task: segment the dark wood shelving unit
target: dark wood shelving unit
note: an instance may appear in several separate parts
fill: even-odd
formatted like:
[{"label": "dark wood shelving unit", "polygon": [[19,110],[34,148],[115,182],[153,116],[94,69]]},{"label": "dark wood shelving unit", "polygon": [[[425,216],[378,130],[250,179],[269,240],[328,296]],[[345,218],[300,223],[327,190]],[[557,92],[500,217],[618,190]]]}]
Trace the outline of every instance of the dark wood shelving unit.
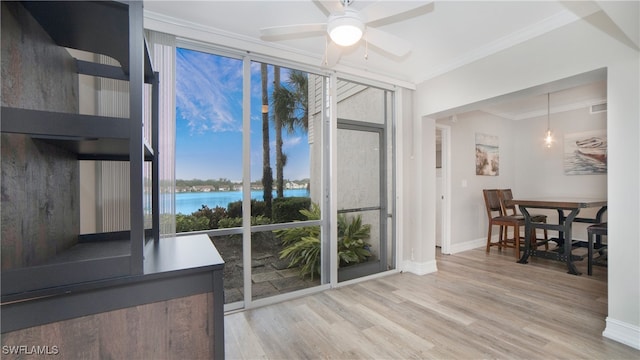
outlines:
[{"label": "dark wood shelving unit", "polygon": [[[90,234],[76,234],[76,241],[43,261],[2,270],[2,342],[21,339],[20,330],[50,324],[62,324],[68,319],[84,318],[121,309],[157,304],[185,298],[211,307],[205,317],[214,321],[201,336],[213,357],[224,359],[223,302],[222,270],[224,263],[209,238],[205,235],[160,238],[159,202],[158,129],[158,74],[154,72],[143,29],[143,1],[24,1],[10,5],[19,31],[35,31],[37,38],[43,31],[53,44],[34,39],[34,46],[68,48],[110,57],[118,62],[120,66],[106,65],[75,59],[68,62],[74,74],[127,81],[129,85],[129,116],[125,118],[89,115],[33,106],[6,106],[2,102],[0,132],[28,138],[38,147],[42,145],[78,162],[84,160],[128,162],[130,171],[129,190],[130,230]],[[145,190],[146,182],[144,172],[145,164],[151,164],[151,228],[145,228]],[[145,109],[145,85],[151,88],[150,108]],[[149,323],[149,329],[170,327],[169,318],[166,323]],[[11,179],[16,183],[28,183],[29,179]],[[57,209],[44,204],[45,210],[54,213]],[[149,112],[150,123],[145,123],[145,111]],[[95,320],[105,321],[106,315]],[[116,339],[123,334],[112,334]],[[17,241],[30,242],[24,238]]]},{"label": "dark wood shelving unit", "polygon": [[[158,118],[157,75],[153,71],[143,31],[142,2],[130,2],[84,1],[80,2],[26,1],[21,4],[57,46],[108,56],[120,62],[120,67],[76,60],[76,73],[124,80],[129,82],[129,118],[121,118],[20,108],[2,107],[2,122],[0,130],[4,133],[23,134],[76,154],[78,160],[127,161],[130,165],[130,218],[131,228],[127,235],[130,245],[126,254],[122,254],[122,234],[104,233],[99,244],[94,241],[91,246],[83,245],[85,236],[78,234],[77,244],[69,249],[76,256],[71,256],[62,251],[59,255],[41,264],[2,271],[2,296],[16,297],[20,292],[27,298],[30,291],[111,277],[142,274],[145,239],[143,198],[144,192],[143,166],[146,161],[152,165],[152,239],[159,239],[158,182],[158,165],[156,156]],[[145,124],[143,118],[144,83],[152,84],[151,124]],[[144,126],[152,126],[152,139],[145,139],[143,133]],[[111,256],[115,251],[109,247],[117,247],[119,256]],[[78,248],[90,248],[94,251],[79,251]],[[78,259],[83,253],[88,258]],[[74,261],[61,261],[66,258]]]}]

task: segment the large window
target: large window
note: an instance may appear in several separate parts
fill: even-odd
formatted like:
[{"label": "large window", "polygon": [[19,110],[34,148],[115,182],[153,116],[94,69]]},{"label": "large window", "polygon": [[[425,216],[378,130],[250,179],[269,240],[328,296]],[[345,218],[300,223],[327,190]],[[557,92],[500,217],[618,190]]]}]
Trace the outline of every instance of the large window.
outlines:
[{"label": "large window", "polygon": [[[291,292],[321,284],[322,237],[321,224],[321,137],[313,135],[313,125],[309,125],[309,77],[323,79],[302,71],[252,61],[246,66],[247,59],[227,57],[178,47],[176,57],[176,224],[178,232],[206,231],[225,261],[225,304],[236,304]],[[247,88],[243,81],[248,78],[250,84]],[[248,95],[250,106],[245,108]]]},{"label": "large window", "polygon": [[[176,81],[176,223],[178,232],[187,233],[197,231],[207,233],[225,261],[225,302],[227,310],[274,301],[330,282],[343,281],[396,269],[396,254],[394,208],[394,94],[391,90],[336,78],[335,89],[330,88],[333,78],[257,60],[246,54],[224,56],[178,47]],[[336,111],[332,113],[329,93],[334,94]],[[326,218],[336,218],[335,224]]]}]

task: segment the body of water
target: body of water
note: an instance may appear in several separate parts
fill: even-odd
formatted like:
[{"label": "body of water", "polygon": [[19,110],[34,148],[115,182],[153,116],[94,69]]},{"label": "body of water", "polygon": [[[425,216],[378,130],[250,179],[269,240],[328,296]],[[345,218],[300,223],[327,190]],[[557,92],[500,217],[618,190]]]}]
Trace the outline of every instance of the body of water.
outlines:
[{"label": "body of water", "polygon": [[[175,193],[176,207],[176,213],[188,215],[200,209],[202,205],[206,205],[213,210],[217,205],[226,209],[229,203],[242,200],[242,191],[222,191],[220,192],[195,192]],[[305,189],[294,189],[290,190],[284,190],[284,197],[309,197],[309,191]],[[255,190],[251,192],[251,199],[263,201],[263,190]],[[273,197],[276,198],[276,191],[273,191]]]}]

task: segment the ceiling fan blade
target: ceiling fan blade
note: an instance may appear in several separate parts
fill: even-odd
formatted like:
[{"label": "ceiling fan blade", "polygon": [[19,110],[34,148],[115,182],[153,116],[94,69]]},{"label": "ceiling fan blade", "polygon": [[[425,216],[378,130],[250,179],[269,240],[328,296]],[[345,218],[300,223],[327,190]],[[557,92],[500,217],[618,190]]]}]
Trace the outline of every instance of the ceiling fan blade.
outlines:
[{"label": "ceiling fan blade", "polygon": [[308,24],[304,24],[281,26],[269,27],[260,29],[260,35],[263,40],[277,40],[282,37],[286,38],[307,36],[314,35],[321,35],[326,34],[327,27],[326,23],[312,23]]},{"label": "ceiling fan blade", "polygon": [[314,3],[320,7],[327,16],[331,14],[337,13],[342,11],[344,10],[344,6],[342,4],[340,0],[313,0]]},{"label": "ceiling fan blade", "polygon": [[383,19],[392,17],[423,7],[432,3],[434,1],[376,1],[376,2],[364,8],[361,12],[364,16],[367,23],[374,22]]},{"label": "ceiling fan blade", "polygon": [[364,39],[370,44],[384,51],[396,56],[401,57],[410,52],[412,48],[411,44],[407,41],[389,33],[371,27],[367,27],[365,37]]},{"label": "ceiling fan blade", "polygon": [[329,40],[326,51],[325,57],[321,65],[325,67],[332,67],[337,64],[342,54],[342,48],[334,42]]}]

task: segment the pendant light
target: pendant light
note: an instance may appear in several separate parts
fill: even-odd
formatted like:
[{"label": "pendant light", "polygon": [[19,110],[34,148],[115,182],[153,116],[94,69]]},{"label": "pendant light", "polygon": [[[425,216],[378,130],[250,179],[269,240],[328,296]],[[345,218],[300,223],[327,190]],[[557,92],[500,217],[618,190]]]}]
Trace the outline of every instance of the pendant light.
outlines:
[{"label": "pendant light", "polygon": [[547,129],[545,139],[545,143],[547,148],[551,148],[553,140],[550,125],[550,95],[548,92],[547,97]]}]

